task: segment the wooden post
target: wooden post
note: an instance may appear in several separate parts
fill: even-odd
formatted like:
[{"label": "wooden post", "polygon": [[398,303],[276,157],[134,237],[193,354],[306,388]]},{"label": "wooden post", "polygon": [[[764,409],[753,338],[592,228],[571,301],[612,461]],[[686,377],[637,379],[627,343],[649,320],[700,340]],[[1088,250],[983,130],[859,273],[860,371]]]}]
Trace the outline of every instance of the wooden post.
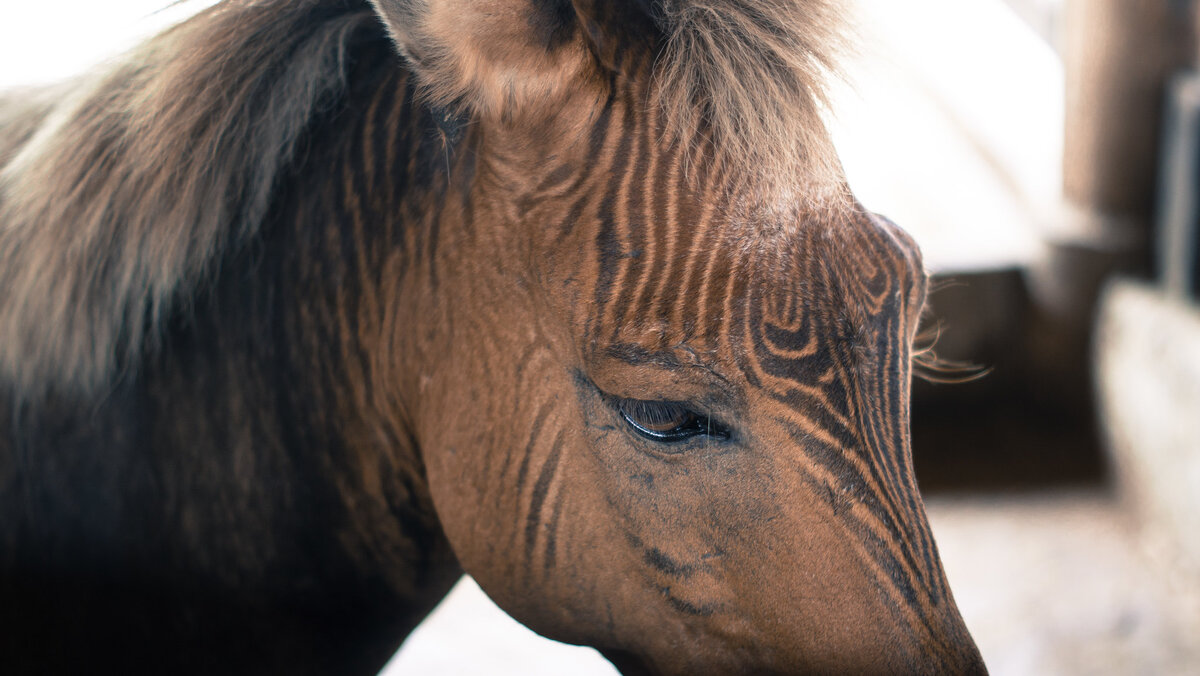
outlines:
[{"label": "wooden post", "polygon": [[1167,81],[1180,69],[1192,64],[1195,41],[1194,0],[1066,0],[1063,28],[1065,102],[1063,174],[1064,218],[1048,227],[1048,256],[1027,271],[1032,304],[1028,340],[1033,374],[1048,386],[1039,392],[1048,404],[1064,405],[1082,413],[1091,409],[1090,342],[1098,294],[1106,279],[1117,272],[1147,275],[1150,271],[1162,123]]},{"label": "wooden post", "polygon": [[1171,81],[1162,147],[1157,225],[1155,234],[1159,276],[1167,296],[1177,300],[1195,300],[1200,289],[1199,281],[1200,225],[1200,74],[1193,69],[1177,74]]},{"label": "wooden post", "polygon": [[1064,157],[1064,196],[1085,211],[1134,221],[1143,228],[1148,228],[1156,194],[1155,182],[1165,84],[1175,71],[1192,63],[1194,35],[1190,0],[1067,0],[1063,58],[1066,78]]}]

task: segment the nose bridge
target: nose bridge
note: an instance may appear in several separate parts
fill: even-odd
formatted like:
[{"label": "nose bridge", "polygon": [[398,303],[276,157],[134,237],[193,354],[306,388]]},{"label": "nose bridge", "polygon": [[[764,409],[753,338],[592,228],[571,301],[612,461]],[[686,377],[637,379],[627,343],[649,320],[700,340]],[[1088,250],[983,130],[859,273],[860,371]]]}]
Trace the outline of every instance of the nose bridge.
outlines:
[{"label": "nose bridge", "polygon": [[982,661],[957,608],[947,582],[913,470],[909,424],[909,349],[899,325],[878,338],[890,344],[876,351],[853,375],[856,404],[855,446],[844,451],[857,454],[869,480],[864,485],[871,494],[861,497],[869,508],[860,519],[860,557],[865,558],[877,584],[919,643],[928,659],[941,661],[948,672],[983,673]]},{"label": "nose bridge", "polygon": [[[909,426],[909,368],[914,275],[920,274],[919,259],[889,226],[862,213],[850,222],[812,225],[776,249],[754,251],[754,277],[735,276],[725,291],[736,299],[724,319],[730,354],[754,399],[754,431],[780,480],[773,485],[789,494],[781,523],[791,524],[795,534],[771,541],[772,555],[758,557],[756,579],[778,597],[804,607],[803,591],[767,581],[819,570],[828,576],[818,583],[836,599],[856,598],[853,604],[843,602],[836,615],[894,646],[896,658],[945,667],[937,671],[965,672],[979,664],[978,654],[951,597],[912,471]],[[779,536],[777,523],[759,533],[765,543]],[[786,612],[770,599],[765,605]]]},{"label": "nose bridge", "polygon": [[825,544],[844,565],[833,574],[876,600],[861,609],[895,631],[914,659],[958,667],[978,664],[978,654],[952,599],[912,471],[909,426],[910,345],[912,313],[907,311],[913,272],[912,261],[892,235],[871,221],[858,233],[814,233],[792,251],[783,288],[760,287],[772,296],[748,304],[742,364],[752,385],[756,385],[774,420],[783,427],[778,438],[790,448],[771,449],[810,490],[810,498],[826,504],[815,506],[828,516],[817,526],[800,512],[814,506],[794,505],[796,521],[815,528],[830,528],[840,539]]},{"label": "nose bridge", "polygon": [[848,374],[854,403],[852,444],[840,451],[855,458],[863,483],[858,523],[861,545],[860,556],[866,559],[880,589],[887,593],[916,636],[937,654],[953,655],[967,634],[951,596],[913,471],[909,425],[909,351],[899,312],[890,312],[893,316],[873,323],[869,338],[875,344]]},{"label": "nose bridge", "polygon": [[871,649],[911,663],[898,671],[935,671],[939,673],[967,673],[981,668],[981,660],[950,593],[924,509],[906,460],[890,470],[882,459],[883,448],[866,433],[841,440],[826,438],[812,430],[792,426],[788,434],[791,449],[779,449],[780,462],[789,465],[780,474],[790,474],[809,487],[807,498],[792,500],[785,520],[810,533],[795,543],[799,549],[781,557],[776,564],[787,567],[790,556],[797,574],[806,575],[812,570],[811,551],[823,551],[816,567],[831,576],[819,583],[836,598],[859,597],[858,605],[842,607],[843,619],[863,628],[858,640],[875,643]]}]

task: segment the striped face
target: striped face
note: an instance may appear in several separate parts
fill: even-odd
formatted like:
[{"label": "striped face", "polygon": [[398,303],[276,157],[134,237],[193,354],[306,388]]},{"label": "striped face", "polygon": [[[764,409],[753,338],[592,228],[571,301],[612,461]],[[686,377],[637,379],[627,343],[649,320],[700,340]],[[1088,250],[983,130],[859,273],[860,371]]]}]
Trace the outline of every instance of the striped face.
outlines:
[{"label": "striped face", "polygon": [[[948,589],[912,473],[908,432],[909,352],[927,282],[915,244],[898,228],[845,199],[814,205],[763,203],[730,171],[686,170],[680,144],[662,141],[653,109],[632,89],[612,95],[583,131],[509,127],[482,131],[479,162],[462,251],[474,247],[452,323],[456,328],[439,348],[454,355],[454,369],[428,390],[434,412],[422,432],[434,502],[461,563],[503,608],[538,631],[561,640],[595,645],[623,669],[659,673],[960,672],[983,668]],[[552,137],[578,140],[548,149]]]}]

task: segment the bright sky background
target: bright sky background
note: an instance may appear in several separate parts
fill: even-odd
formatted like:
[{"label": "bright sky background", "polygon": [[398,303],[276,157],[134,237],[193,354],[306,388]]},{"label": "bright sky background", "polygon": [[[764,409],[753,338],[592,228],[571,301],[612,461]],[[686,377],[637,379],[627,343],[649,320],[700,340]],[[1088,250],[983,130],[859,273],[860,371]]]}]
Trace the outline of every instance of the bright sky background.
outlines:
[{"label": "bright sky background", "polygon": [[182,5],[171,7],[171,0],[56,0],[52,2],[34,2],[5,0],[0,5],[0,87],[58,80],[85,69],[103,58],[136,44],[140,39],[205,6],[213,4],[213,0],[190,0]]}]

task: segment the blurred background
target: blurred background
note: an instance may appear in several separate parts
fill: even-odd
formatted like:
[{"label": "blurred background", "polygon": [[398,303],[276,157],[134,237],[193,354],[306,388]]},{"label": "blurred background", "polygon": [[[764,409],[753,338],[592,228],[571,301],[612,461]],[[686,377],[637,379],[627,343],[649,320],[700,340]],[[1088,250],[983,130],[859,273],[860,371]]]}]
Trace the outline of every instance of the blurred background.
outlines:
[{"label": "blurred background", "polygon": [[[1200,192],[1200,88],[1195,0],[854,0],[860,46],[834,90],[831,123],[850,181],[863,204],[896,220],[919,240],[934,281],[928,325],[938,357],[988,374],[966,383],[913,382],[913,441],[917,473],[955,596],[993,674],[1200,674],[1200,258],[1197,218]],[[59,0],[54,3],[6,3],[0,10],[0,88],[49,81],[70,75],[210,3],[206,0],[163,9],[167,0]],[[504,616],[470,580],[464,580],[402,647],[385,674],[616,674],[594,651],[543,640]]]}]

